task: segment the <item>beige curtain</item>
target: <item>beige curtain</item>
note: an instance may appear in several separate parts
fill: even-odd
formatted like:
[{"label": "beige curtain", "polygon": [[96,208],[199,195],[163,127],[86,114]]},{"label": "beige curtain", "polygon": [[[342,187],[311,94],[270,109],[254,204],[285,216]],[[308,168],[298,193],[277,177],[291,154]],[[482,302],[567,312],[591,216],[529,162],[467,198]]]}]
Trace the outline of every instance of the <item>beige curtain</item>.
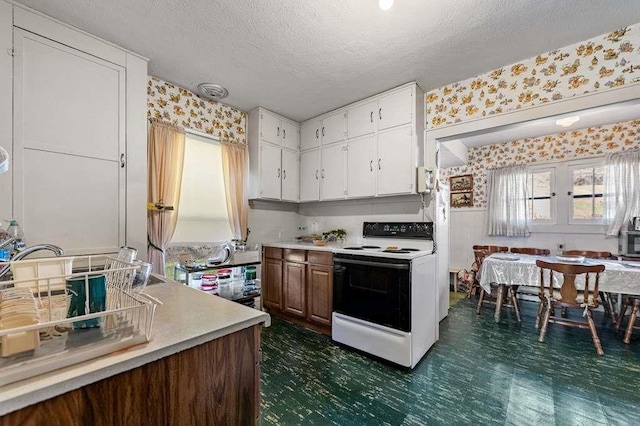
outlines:
[{"label": "beige curtain", "polygon": [[248,212],[249,210],[248,203],[248,149],[246,145],[235,144],[224,142],[222,144],[222,158],[225,186],[226,201],[231,229],[236,239],[247,239]]},{"label": "beige curtain", "polygon": [[148,254],[149,262],[153,264],[152,271],[165,276],[165,251],[172,237],[176,227],[181,189],[185,148],[185,133],[183,128],[155,120],[151,124],[148,136],[148,203],[161,203],[165,206],[173,206],[174,210],[148,210]]}]

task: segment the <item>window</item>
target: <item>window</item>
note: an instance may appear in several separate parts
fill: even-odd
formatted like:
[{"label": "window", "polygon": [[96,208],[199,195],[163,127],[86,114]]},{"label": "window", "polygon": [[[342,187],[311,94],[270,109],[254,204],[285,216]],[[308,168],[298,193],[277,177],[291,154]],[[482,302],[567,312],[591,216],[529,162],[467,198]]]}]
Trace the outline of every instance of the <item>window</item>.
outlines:
[{"label": "window", "polygon": [[569,167],[569,193],[571,200],[569,223],[585,223],[590,222],[601,223],[603,215],[603,196],[604,174],[604,166],[601,164],[584,164]]},{"label": "window", "polygon": [[555,168],[550,168],[532,168],[527,178],[527,190],[528,198],[527,207],[529,216],[533,222],[542,223],[555,223],[556,219],[555,210],[555,203],[552,197],[556,195],[554,191],[555,185]]},{"label": "window", "polygon": [[221,147],[219,143],[213,140],[187,133],[180,203],[177,224],[172,243],[202,242],[215,242],[228,240],[232,238],[232,232],[230,228],[226,203],[221,151]]}]

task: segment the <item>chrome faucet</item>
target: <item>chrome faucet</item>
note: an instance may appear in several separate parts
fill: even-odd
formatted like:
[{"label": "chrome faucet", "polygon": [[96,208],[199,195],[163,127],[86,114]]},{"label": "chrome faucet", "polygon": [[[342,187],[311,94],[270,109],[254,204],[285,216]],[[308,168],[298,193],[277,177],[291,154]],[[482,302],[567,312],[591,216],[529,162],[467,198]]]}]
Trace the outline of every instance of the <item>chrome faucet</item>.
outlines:
[{"label": "chrome faucet", "polygon": [[[50,244],[39,244],[25,248],[21,251],[13,256],[9,261],[15,261],[20,260],[35,252],[43,250],[47,250],[53,252],[57,256],[61,256],[64,254],[64,250],[57,246]],[[10,266],[11,265],[7,264],[0,269],[0,279],[6,275],[10,270]]]}]

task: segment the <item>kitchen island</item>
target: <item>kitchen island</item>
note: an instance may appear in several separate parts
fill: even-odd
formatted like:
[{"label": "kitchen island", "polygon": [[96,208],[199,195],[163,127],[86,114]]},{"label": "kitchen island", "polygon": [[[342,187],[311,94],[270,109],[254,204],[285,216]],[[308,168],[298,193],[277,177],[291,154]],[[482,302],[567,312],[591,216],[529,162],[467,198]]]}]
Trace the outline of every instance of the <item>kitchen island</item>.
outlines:
[{"label": "kitchen island", "polygon": [[260,340],[261,326],[270,324],[270,315],[176,283],[167,279],[167,283],[147,286],[146,293],[164,302],[155,312],[151,342],[28,379],[0,387],[0,425],[37,424],[257,424],[259,416],[260,374]]}]

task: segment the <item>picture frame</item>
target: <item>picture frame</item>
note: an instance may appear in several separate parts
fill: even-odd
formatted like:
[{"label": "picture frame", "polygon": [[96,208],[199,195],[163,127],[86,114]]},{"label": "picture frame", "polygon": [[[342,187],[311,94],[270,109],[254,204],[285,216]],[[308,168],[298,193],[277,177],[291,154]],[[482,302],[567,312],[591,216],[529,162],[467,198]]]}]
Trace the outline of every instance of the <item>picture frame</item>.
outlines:
[{"label": "picture frame", "polygon": [[467,191],[465,192],[458,192],[450,194],[450,207],[454,208],[467,207],[473,207],[473,191]]},{"label": "picture frame", "polygon": [[473,187],[473,174],[468,174],[464,175],[452,176],[449,178],[450,192],[457,192],[462,191],[467,192],[472,191]]}]

